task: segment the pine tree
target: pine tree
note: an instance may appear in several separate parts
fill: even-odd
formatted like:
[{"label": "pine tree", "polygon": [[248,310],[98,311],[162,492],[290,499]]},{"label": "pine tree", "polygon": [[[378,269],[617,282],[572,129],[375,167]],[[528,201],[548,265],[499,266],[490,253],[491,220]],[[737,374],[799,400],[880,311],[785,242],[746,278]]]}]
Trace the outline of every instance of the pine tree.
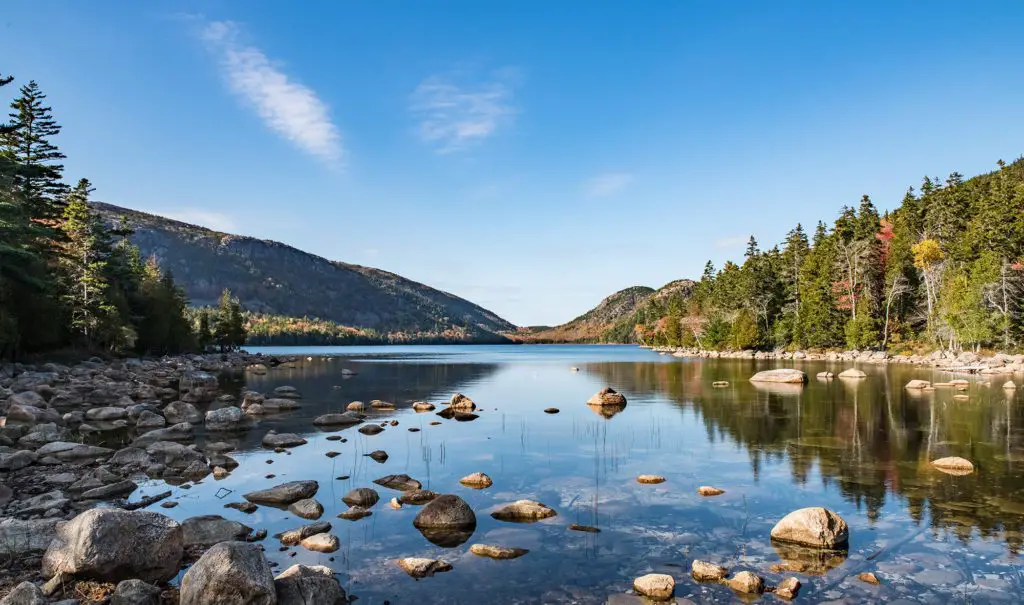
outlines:
[{"label": "pine tree", "polygon": [[11,125],[3,131],[0,146],[19,165],[15,174],[15,187],[21,194],[27,207],[27,213],[32,219],[53,225],[61,216],[62,204],[67,188],[62,181],[63,165],[59,162],[66,157],[57,147],[52,139],[60,133],[61,128],[52,115],[52,108],[44,104],[46,97],[35,81],[31,81],[20,89],[21,96],[11,103]]},{"label": "pine tree", "polygon": [[197,346],[201,352],[205,352],[213,342],[214,338],[211,330],[209,312],[206,308],[201,308],[198,313],[198,323],[196,335]]}]

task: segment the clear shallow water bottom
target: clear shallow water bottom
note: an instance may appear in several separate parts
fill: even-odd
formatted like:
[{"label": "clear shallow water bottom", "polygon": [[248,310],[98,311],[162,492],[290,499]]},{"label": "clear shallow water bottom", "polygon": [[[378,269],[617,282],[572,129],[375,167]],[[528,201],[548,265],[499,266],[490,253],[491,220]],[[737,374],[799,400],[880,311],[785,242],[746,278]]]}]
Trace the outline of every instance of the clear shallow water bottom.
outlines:
[{"label": "clear shallow water bottom", "polygon": [[[694,557],[764,576],[770,585],[791,574],[805,583],[796,602],[988,603],[1020,602],[1024,504],[1022,413],[1019,396],[999,388],[1005,379],[974,379],[964,402],[947,390],[915,395],[902,389],[909,379],[948,380],[951,376],[920,368],[864,366],[870,377],[859,381],[815,381],[815,372],[845,368],[818,362],[799,365],[813,377],[805,388],[757,388],[747,378],[777,363],[730,360],[681,360],[632,347],[593,346],[254,348],[276,354],[302,355],[304,360],[261,376],[248,372],[221,384],[226,393],[293,385],[304,395],[299,410],[264,419],[257,428],[234,439],[239,467],[221,482],[210,477],[188,490],[151,481],[140,488],[142,494],[172,489],[179,506],[163,512],[177,519],[215,513],[275,533],[310,522],[263,505],[252,516],[222,507],[247,492],[291,480],[314,479],[341,550],[323,555],[296,547],[282,553],[275,538],[265,540],[267,556],[281,570],[294,563],[327,565],[359,603],[628,603],[633,578],[652,571],[673,575],[680,602],[735,602],[738,597],[725,586],[696,584],[688,575]],[[372,484],[373,478],[405,472],[436,492],[458,494],[476,510],[478,525],[469,541],[451,549],[433,545],[411,525],[419,507],[388,508],[387,500],[400,494]],[[847,556],[815,557],[772,546],[768,531],[785,513],[807,506],[826,506],[846,518],[851,536]],[[377,436],[316,430],[311,419],[326,412],[342,411],[351,400],[396,402],[398,410],[371,414],[373,420],[400,422]],[[483,407],[476,421],[457,422],[411,411],[407,404],[420,399],[440,404],[459,390]],[[500,523],[488,515],[497,506],[523,498],[538,500],[558,510],[558,516],[533,524]],[[371,516],[354,522],[335,517],[347,507],[340,498],[355,487],[372,487],[382,495]],[[454,570],[416,582],[397,567],[394,559],[413,556],[445,559]],[[630,402],[624,410],[607,419],[584,402],[604,385],[624,393]],[[978,472],[962,478],[931,470],[929,459],[955,454],[973,460]],[[301,433],[310,443],[278,454],[259,445],[268,429]],[[469,553],[474,542],[530,549],[519,559],[495,562]],[[471,490],[457,480],[478,470],[494,478],[490,490]],[[727,490],[723,496],[705,499],[696,493],[701,484]],[[638,485],[640,473],[666,476],[663,485]],[[868,570],[880,577],[881,586],[867,585],[855,576]],[[601,527],[597,534],[568,531],[572,522]],[[390,456],[382,465],[363,455],[384,449]],[[711,388],[714,380],[729,380],[728,388]],[[357,377],[343,378],[341,368],[357,370]],[[562,410],[555,416],[542,412],[551,405]],[[348,442],[326,440],[340,433]]]}]

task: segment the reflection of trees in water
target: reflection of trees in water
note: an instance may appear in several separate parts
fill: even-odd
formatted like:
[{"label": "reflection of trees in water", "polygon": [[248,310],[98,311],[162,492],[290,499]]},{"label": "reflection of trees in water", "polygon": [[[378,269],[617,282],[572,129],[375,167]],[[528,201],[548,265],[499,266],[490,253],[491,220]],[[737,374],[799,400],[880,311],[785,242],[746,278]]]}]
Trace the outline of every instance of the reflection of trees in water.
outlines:
[{"label": "reflection of trees in water", "polygon": [[[954,391],[939,389],[931,393],[912,393],[903,388],[908,379],[921,377],[921,371],[903,367],[879,367],[862,381],[816,381],[814,376],[824,365],[807,365],[810,383],[801,389],[786,385],[753,386],[748,379],[759,368],[754,361],[698,361],[638,364],[614,363],[589,364],[586,369],[631,397],[666,397],[682,407],[692,407],[701,416],[710,440],[728,439],[746,447],[756,481],[765,461],[788,459],[794,481],[806,484],[816,465],[826,485],[834,486],[849,501],[866,510],[869,519],[877,519],[890,494],[904,500],[909,513],[919,523],[927,519],[933,529],[947,528],[965,541],[975,529],[983,536],[1002,536],[1014,554],[1021,550],[1024,530],[1024,480],[1018,460],[1024,460],[1024,412],[1014,396],[996,386],[972,385],[968,402],[953,400]],[[929,461],[950,454],[972,459],[978,471],[963,477],[951,477],[931,468]],[[712,388],[714,380],[730,381],[727,388]]]}]

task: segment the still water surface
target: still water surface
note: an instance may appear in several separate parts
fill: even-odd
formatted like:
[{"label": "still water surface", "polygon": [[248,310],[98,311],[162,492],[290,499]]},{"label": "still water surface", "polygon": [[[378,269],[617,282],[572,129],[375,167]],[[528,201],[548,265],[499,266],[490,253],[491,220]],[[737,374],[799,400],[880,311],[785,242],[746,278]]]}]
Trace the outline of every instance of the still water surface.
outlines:
[{"label": "still water surface", "polygon": [[[764,576],[770,585],[791,574],[805,582],[797,602],[981,603],[1022,601],[1020,553],[1024,539],[1024,420],[1018,395],[999,388],[1005,379],[973,379],[964,402],[950,389],[915,395],[902,388],[913,377],[943,382],[952,377],[929,369],[865,365],[867,380],[816,382],[815,372],[849,367],[821,362],[797,365],[812,377],[807,387],[755,386],[747,380],[757,370],[778,367],[784,362],[741,360],[682,360],[626,346],[413,346],[408,347],[252,348],[253,352],[301,355],[303,361],[259,375],[247,372],[221,385],[229,393],[291,385],[303,393],[300,410],[268,418],[236,441],[239,468],[221,482],[209,478],[188,490],[173,488],[180,506],[165,512],[178,519],[203,514],[219,514],[274,533],[310,522],[266,506],[249,516],[222,506],[247,492],[290,480],[315,479],[321,484],[317,497],[343,546],[333,555],[294,549],[282,553],[273,537],[265,541],[268,557],[284,568],[297,562],[333,567],[346,590],[362,603],[629,603],[632,579],[649,571],[673,575],[680,602],[736,602],[728,587],[696,584],[687,573],[694,557]],[[405,472],[436,492],[458,494],[476,510],[478,526],[469,541],[452,549],[433,545],[411,525],[419,507],[391,510],[386,502],[397,493],[371,484],[373,478]],[[805,506],[823,506],[838,512],[851,525],[848,554],[813,558],[773,546],[768,531],[786,513]],[[349,401],[395,401],[398,410],[371,414],[372,420],[400,422],[377,436],[364,436],[352,428],[340,432],[348,442],[329,441],[311,422],[317,415],[344,410]],[[407,407],[413,401],[445,402],[456,390],[470,396],[484,409],[473,422],[441,421],[434,413],[418,414]],[[509,524],[488,516],[496,506],[523,498],[538,500],[556,509],[559,516],[533,524]],[[373,487],[382,495],[371,516],[355,522],[334,518],[346,508],[340,498],[355,487]],[[445,559],[455,570],[416,582],[393,562],[410,555]],[[626,394],[629,406],[608,418],[594,411],[584,401],[605,385]],[[302,433],[310,442],[280,455],[259,446],[268,429]],[[933,470],[927,461],[951,454],[974,461],[976,473],[958,478]],[[495,561],[470,554],[473,542],[530,549],[517,560]],[[458,479],[479,470],[494,478],[494,487],[480,491],[460,486]],[[695,492],[701,484],[723,488],[726,495],[704,499]],[[638,485],[640,473],[666,476],[663,485]],[[882,580],[880,587],[866,584],[855,576],[870,570]],[[572,522],[600,527],[598,534],[568,531]],[[381,465],[363,454],[383,449],[391,456]],[[711,388],[716,379],[730,381],[728,388]],[[358,376],[343,378],[341,368],[356,370]],[[149,494],[165,486],[149,484],[142,489]],[[542,412],[551,405],[562,410],[555,416]]]}]

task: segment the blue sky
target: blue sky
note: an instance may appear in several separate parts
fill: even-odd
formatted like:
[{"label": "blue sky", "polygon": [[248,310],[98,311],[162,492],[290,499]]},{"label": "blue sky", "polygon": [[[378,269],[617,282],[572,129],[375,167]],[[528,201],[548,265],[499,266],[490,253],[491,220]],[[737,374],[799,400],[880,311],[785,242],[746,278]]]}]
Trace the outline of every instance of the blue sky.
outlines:
[{"label": "blue sky", "polygon": [[878,2],[406,2],[52,2],[6,1],[0,19],[0,73],[39,81],[65,129],[58,142],[68,156],[66,177],[92,179],[98,199],[292,245],[332,259],[380,267],[468,298],[521,325],[565,322],[619,288],[699,276],[705,260],[739,259],[749,234],[770,247],[798,221],[810,226],[869,193],[881,208],[891,208],[922,175],[977,174],[1024,153],[1024,35],[1024,2]]}]

